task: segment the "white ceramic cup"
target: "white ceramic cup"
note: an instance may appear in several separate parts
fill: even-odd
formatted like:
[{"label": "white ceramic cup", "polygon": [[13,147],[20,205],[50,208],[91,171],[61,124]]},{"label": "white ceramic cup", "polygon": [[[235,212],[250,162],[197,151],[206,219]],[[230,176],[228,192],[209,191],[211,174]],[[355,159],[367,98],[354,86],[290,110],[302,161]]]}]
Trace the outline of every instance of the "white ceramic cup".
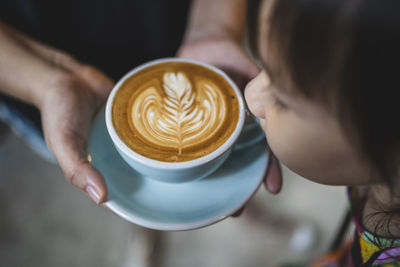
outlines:
[{"label": "white ceramic cup", "polygon": [[[206,177],[222,165],[228,157],[235,145],[245,125],[246,110],[244,102],[243,96],[236,84],[222,71],[215,67],[201,62],[189,59],[173,58],[165,58],[148,62],[135,68],[129,72],[115,85],[108,98],[106,106],[105,115],[107,129],[116,149],[124,160],[136,171],[149,178],[155,179],[164,182],[175,183],[186,182]],[[182,162],[167,162],[159,161],[149,158],[137,153],[127,146],[124,142],[118,135],[113,125],[112,118],[112,107],[116,93],[120,87],[129,77],[142,70],[155,65],[167,62],[185,62],[201,66],[219,74],[230,84],[234,91],[238,100],[239,108],[239,118],[236,126],[230,137],[219,147],[214,151],[204,156],[193,160]]]}]

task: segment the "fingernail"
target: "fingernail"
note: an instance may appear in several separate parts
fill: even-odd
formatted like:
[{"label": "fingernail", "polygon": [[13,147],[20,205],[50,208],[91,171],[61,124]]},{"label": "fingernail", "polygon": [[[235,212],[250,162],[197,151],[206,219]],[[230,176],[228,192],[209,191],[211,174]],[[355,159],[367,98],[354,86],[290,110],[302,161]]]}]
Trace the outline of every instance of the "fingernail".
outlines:
[{"label": "fingernail", "polygon": [[100,198],[100,194],[95,190],[93,186],[89,185],[86,187],[86,191],[90,197],[95,203],[99,204]]}]

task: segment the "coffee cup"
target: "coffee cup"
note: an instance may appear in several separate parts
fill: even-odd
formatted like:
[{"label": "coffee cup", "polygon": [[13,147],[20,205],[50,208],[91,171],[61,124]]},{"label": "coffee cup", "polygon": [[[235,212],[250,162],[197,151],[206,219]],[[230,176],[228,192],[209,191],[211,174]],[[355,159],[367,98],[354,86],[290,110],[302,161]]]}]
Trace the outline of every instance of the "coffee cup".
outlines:
[{"label": "coffee cup", "polygon": [[[117,151],[129,166],[146,177],[169,183],[177,183],[186,182],[206,177],[221,166],[235,148],[243,148],[263,138],[262,131],[252,131],[250,142],[248,132],[244,131],[247,114],[243,96],[236,84],[221,70],[205,63],[190,59],[172,58],[165,58],[148,62],[133,69],[118,81],[112,90],[107,100],[105,115],[107,130]],[[255,127],[253,122],[250,127]],[[244,137],[241,133],[246,133]]]}]

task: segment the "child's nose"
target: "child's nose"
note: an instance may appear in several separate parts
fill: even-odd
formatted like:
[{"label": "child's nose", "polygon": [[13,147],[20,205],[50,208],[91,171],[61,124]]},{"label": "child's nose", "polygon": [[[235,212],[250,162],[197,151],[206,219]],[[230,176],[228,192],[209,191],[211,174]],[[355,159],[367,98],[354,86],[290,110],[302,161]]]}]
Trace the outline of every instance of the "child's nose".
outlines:
[{"label": "child's nose", "polygon": [[250,110],[255,116],[260,118],[263,119],[265,118],[265,108],[264,104],[265,98],[264,99],[265,91],[265,84],[263,84],[265,79],[262,77],[263,73],[262,71],[261,73],[248,83],[245,89],[245,99]]}]

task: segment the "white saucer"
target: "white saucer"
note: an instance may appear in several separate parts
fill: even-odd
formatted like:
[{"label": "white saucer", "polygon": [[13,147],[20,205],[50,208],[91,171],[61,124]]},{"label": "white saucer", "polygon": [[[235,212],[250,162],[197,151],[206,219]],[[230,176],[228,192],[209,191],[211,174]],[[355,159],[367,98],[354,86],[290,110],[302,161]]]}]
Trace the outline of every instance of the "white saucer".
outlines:
[{"label": "white saucer", "polygon": [[108,190],[108,200],[104,205],[121,217],[135,224],[152,229],[170,231],[189,230],[203,227],[217,222],[230,216],[243,206],[257,190],[262,181],[267,168],[269,157],[265,142],[261,142],[250,147],[233,152],[222,166],[215,172],[206,178],[191,182],[176,184],[163,183],[142,176],[126,164],[115,149],[106,129],[103,109],[95,120],[91,130],[88,149],[92,164],[102,173],[105,178]]}]

